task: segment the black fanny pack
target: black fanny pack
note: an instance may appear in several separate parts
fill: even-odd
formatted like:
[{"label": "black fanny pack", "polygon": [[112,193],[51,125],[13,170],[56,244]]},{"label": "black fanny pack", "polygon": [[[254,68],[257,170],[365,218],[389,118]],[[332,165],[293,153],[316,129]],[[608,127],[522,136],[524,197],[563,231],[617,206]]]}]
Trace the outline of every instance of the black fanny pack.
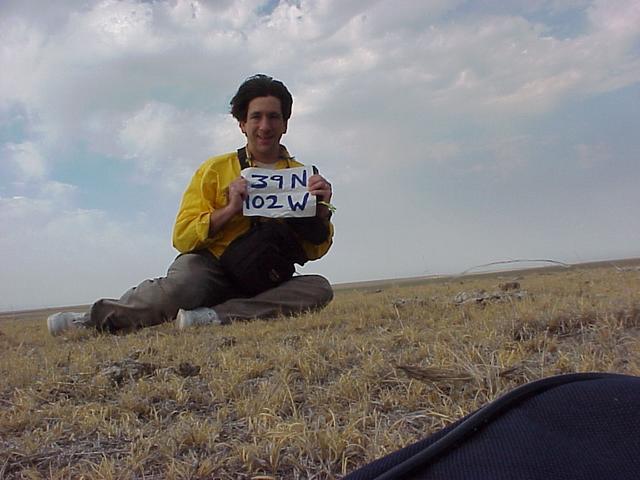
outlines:
[{"label": "black fanny pack", "polygon": [[305,252],[291,229],[287,224],[274,220],[268,221],[254,221],[249,231],[234,240],[225,250],[220,258],[221,265],[227,274],[238,288],[245,293],[252,296],[274,287],[291,278],[295,270],[295,263],[302,265],[307,261]]}]

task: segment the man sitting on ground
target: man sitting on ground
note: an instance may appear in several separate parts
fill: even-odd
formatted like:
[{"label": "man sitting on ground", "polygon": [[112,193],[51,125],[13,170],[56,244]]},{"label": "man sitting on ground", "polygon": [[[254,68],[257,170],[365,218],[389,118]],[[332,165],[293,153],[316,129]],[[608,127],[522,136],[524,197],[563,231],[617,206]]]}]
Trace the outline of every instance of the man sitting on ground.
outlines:
[{"label": "man sitting on ground", "polygon": [[[255,248],[242,244],[245,234],[262,223],[275,222],[269,225],[281,235],[264,240],[254,235],[253,246],[283,238],[288,242],[277,253],[292,265],[319,258],[326,254],[332,244],[333,226],[330,221],[331,184],[318,173],[309,177],[308,190],[318,201],[315,218],[294,219],[253,222],[242,214],[243,203],[247,196],[247,181],[240,176],[241,161],[251,166],[274,169],[292,168],[301,166],[279,141],[286,132],[293,101],[292,96],[283,83],[265,75],[256,75],[244,81],[231,101],[231,111],[247,140],[246,148],[209,159],[198,168],[183,196],[173,231],[173,244],[180,254],[170,266],[165,277],[147,280],[125,292],[120,299],[101,299],[95,302],[87,313],[61,312],[47,318],[49,332],[54,336],[72,328],[86,327],[108,332],[137,329],[175,320],[179,329],[197,325],[229,323],[233,320],[245,320],[295,314],[322,308],[333,299],[332,288],[326,279],[317,275],[293,276],[271,269],[274,264],[263,256],[247,268],[257,275],[242,276],[247,270],[235,272],[234,263],[224,262],[227,249],[233,242],[236,256],[253,253]],[[256,283],[258,276],[274,283],[266,288],[263,282]],[[299,252],[293,257],[292,250]]]}]

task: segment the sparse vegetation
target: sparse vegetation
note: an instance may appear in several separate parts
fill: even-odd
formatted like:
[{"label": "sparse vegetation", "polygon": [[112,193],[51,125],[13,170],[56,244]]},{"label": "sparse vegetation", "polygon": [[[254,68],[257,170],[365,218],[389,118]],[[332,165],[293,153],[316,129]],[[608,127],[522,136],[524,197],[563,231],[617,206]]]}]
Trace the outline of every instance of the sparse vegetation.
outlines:
[{"label": "sparse vegetation", "polygon": [[428,435],[522,383],[556,374],[579,371],[603,371],[640,374],[640,271],[603,265],[589,268],[557,269],[444,279],[410,286],[381,286],[376,289],[339,291],[333,303],[324,311],[293,318],[201,328],[179,333],[169,324],[123,336],[76,333],[61,339],[48,336],[44,321],[48,311],[24,316],[5,314],[0,321],[0,478],[178,478],[263,479],[278,478],[335,479],[359,466]]}]

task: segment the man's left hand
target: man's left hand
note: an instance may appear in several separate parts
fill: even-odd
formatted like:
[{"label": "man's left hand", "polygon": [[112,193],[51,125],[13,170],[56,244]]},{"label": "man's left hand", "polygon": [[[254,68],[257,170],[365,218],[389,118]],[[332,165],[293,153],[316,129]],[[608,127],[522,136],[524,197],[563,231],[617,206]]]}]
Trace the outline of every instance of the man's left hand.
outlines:
[{"label": "man's left hand", "polygon": [[[310,193],[317,196],[318,201],[330,203],[332,195],[332,186],[325,178],[318,174],[314,174],[309,178],[308,189]],[[323,219],[328,220],[331,216],[331,212],[326,205],[317,205],[317,216]]]},{"label": "man's left hand", "polygon": [[309,178],[308,189],[310,193],[317,196],[319,201],[323,201],[329,203],[331,199],[332,195],[332,189],[331,185],[325,178],[318,174],[314,174]]}]

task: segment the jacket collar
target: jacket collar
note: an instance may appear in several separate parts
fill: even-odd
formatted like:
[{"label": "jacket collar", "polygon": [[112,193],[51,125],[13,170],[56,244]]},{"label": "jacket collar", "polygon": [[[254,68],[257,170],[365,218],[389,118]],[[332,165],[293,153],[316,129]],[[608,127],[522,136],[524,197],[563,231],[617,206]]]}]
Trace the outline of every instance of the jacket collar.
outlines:
[{"label": "jacket collar", "polygon": [[[290,155],[288,151],[284,145],[280,144],[279,149],[280,149],[279,156],[279,161],[284,160],[289,167],[289,161],[294,159],[294,157]],[[252,167],[255,163],[253,156],[249,149],[247,144],[245,147],[247,155],[247,160]]]}]

